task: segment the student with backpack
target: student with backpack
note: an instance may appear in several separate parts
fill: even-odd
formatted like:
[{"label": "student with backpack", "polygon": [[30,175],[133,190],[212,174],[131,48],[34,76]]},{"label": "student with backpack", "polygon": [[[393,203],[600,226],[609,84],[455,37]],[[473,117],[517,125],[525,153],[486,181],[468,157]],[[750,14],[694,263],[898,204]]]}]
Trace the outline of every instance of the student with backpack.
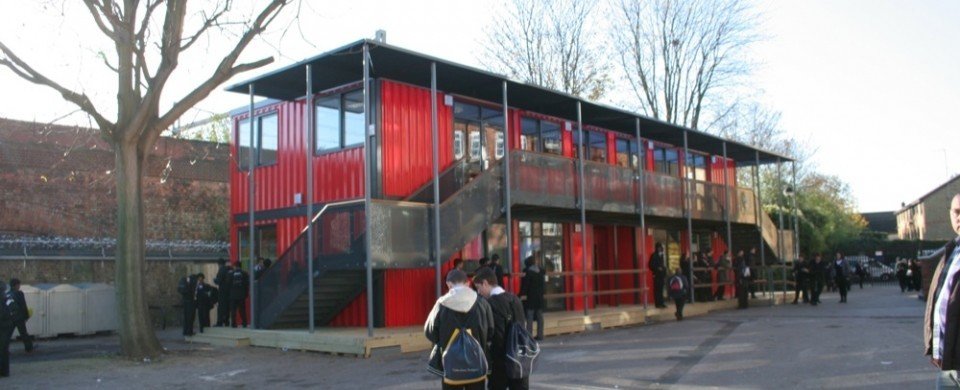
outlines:
[{"label": "student with backpack", "polygon": [[488,349],[494,326],[490,305],[467,285],[467,275],[462,271],[454,269],[448,273],[446,281],[449,291],[437,300],[425,323],[424,330],[425,336],[434,345],[427,370],[442,377],[442,389],[484,389],[489,372]]},{"label": "student with backpack", "polygon": [[683,309],[686,302],[688,291],[689,281],[679,268],[675,270],[675,274],[667,281],[667,286],[668,294],[674,301],[676,308],[675,316],[677,321],[681,321],[683,318]]},{"label": "student with backpack", "polygon": [[479,294],[485,298],[491,307],[494,325],[491,339],[489,360],[491,372],[488,385],[489,390],[520,389],[529,389],[529,378],[533,360],[539,352],[539,347],[526,330],[522,303],[517,296],[504,290],[500,285],[495,271],[488,267],[477,272],[473,279],[473,283]]}]

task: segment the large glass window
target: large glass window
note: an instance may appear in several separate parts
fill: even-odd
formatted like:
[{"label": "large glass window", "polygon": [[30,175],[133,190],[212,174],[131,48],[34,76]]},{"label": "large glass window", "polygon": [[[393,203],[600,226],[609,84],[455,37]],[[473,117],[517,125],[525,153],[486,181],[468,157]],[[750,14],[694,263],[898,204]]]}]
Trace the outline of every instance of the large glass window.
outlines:
[{"label": "large glass window", "polygon": [[616,164],[622,167],[624,167],[636,169],[639,163],[638,150],[638,146],[636,140],[628,139],[616,138]]},{"label": "large glass window", "polygon": [[466,156],[468,160],[483,168],[487,168],[491,160],[498,160],[506,154],[506,144],[503,129],[504,120],[502,111],[456,101],[454,107],[454,152],[456,156],[458,150],[462,152],[463,144],[457,144],[457,140],[467,143],[466,147],[467,151]]},{"label": "large glass window", "polygon": [[678,152],[676,149],[664,147],[655,147],[653,151],[654,155],[654,167],[656,172],[672,176],[680,176],[679,167],[679,157]]},{"label": "large glass window", "polygon": [[[254,154],[255,166],[261,166],[270,165],[276,163],[276,159],[278,147],[278,121],[276,113],[272,113],[255,117],[255,122],[254,137],[255,135]],[[250,134],[249,121],[245,119],[238,122],[237,130],[238,150],[238,154],[237,158],[241,170],[246,170],[250,166],[249,162],[250,154]]]},{"label": "large glass window", "polygon": [[707,170],[706,163],[707,157],[704,155],[690,152],[686,159],[685,177],[689,179],[702,181],[706,181]]},{"label": "large glass window", "polygon": [[[540,268],[548,273],[547,282],[544,289],[547,294],[560,294],[565,293],[565,277],[556,274],[564,272],[563,251],[563,241],[562,224],[556,223],[519,221],[520,257],[524,260],[531,256],[535,258]],[[565,298],[547,298],[546,305],[548,310],[565,310]]]},{"label": "large glass window", "polygon": [[[277,259],[277,234],[276,225],[266,225],[264,226],[254,226],[254,233],[256,238],[255,257],[260,258],[269,259],[275,262]],[[249,227],[243,227],[238,229],[239,241],[239,258],[242,268],[246,269],[249,262],[250,251],[249,244]]]},{"label": "large glass window", "polygon": [[316,100],[315,117],[316,124],[315,131],[315,148],[317,152],[324,152],[358,145],[364,143],[364,117],[363,90],[356,90],[350,92],[322,97]]},{"label": "large glass window", "polygon": [[523,150],[556,154],[562,154],[561,131],[560,125],[553,122],[530,118],[523,118],[521,122],[521,146]]},{"label": "large glass window", "polygon": [[587,156],[591,161],[602,162],[607,162],[607,134],[599,131],[592,131],[587,133],[587,139],[589,142],[589,151]]}]

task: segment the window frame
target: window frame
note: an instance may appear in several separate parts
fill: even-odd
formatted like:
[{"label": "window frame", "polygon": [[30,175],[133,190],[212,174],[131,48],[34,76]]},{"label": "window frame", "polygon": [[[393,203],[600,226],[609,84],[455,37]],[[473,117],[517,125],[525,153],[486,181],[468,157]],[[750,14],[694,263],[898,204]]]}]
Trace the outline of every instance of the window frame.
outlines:
[{"label": "window frame", "polygon": [[[270,109],[253,115],[256,124],[255,135],[256,139],[255,146],[249,146],[255,150],[255,164],[249,164],[245,166],[242,159],[249,157],[249,152],[245,153],[241,152],[243,147],[241,143],[241,132],[244,131],[249,135],[249,116],[245,117],[238,117],[236,120],[236,134],[237,166],[239,171],[248,171],[251,165],[255,168],[268,167],[278,164],[278,158],[280,147],[280,117],[279,110],[275,108]],[[262,159],[263,131],[263,119],[271,116],[276,118],[276,138],[277,142],[274,159],[269,163],[263,163]],[[243,125],[245,121],[247,124]]]},{"label": "window frame", "polygon": [[[524,114],[521,118],[521,127],[520,131],[521,143],[525,136],[523,125],[524,121],[531,121],[535,123],[536,132],[534,136],[536,137],[536,144],[533,150],[522,149],[526,152],[532,152],[559,156],[563,156],[563,124],[553,120],[549,120]],[[546,123],[553,125],[557,128],[548,132],[557,134],[555,138],[558,142],[559,148],[554,152],[548,151],[546,144],[547,139],[544,135],[544,124]]]},{"label": "window frame", "polygon": [[[360,91],[362,96],[363,88],[353,88],[316,96],[314,100],[314,116],[312,146],[314,156],[320,156],[350,149],[363,147],[365,143],[363,137],[367,137],[366,130],[366,113],[363,111],[359,112],[364,122],[361,128],[361,140],[350,144],[346,144],[347,124],[346,96]],[[318,149],[318,138],[319,122],[316,117],[320,101],[328,99],[335,96],[337,103],[338,132],[337,137],[339,146],[321,149],[323,150]]]}]

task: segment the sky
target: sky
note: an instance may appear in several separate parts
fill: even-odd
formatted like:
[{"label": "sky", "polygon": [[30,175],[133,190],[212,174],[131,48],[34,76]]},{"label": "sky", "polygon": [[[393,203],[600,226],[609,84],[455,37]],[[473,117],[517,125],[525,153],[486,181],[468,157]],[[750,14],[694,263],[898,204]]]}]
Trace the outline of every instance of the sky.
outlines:
[{"label": "sky", "polygon": [[[960,104],[960,2],[864,0],[830,1],[755,1],[761,17],[757,27],[764,38],[751,49],[758,66],[748,82],[756,90],[764,106],[782,112],[781,127],[813,150],[811,161],[822,172],[838,176],[850,186],[860,212],[897,210],[902,202],[911,202],[960,171],[960,156],[949,148],[959,130],[953,117]],[[379,28],[387,31],[387,43],[480,68],[477,60],[484,27],[501,3],[497,1],[353,1],[337,3],[304,1],[299,11],[299,21],[290,25],[290,12],[274,26],[290,26],[282,36],[277,30],[252,43],[241,60],[254,60],[272,55],[277,61],[263,69],[237,76],[230,84],[374,34]],[[47,0],[28,2],[0,0],[0,40],[44,73],[68,87],[86,92],[95,103],[110,104],[114,81],[98,56],[113,49],[103,45],[87,13],[75,2]],[[90,122],[55,93],[17,78],[4,68],[0,71],[0,116],[17,119],[85,125]],[[224,32],[198,44],[192,49],[205,54],[185,57],[170,83],[164,103],[168,107],[195,82],[208,74],[233,35]],[[248,97],[218,90],[182,118],[189,122],[245,105]],[[252,3],[240,1],[236,15],[250,14]]]}]

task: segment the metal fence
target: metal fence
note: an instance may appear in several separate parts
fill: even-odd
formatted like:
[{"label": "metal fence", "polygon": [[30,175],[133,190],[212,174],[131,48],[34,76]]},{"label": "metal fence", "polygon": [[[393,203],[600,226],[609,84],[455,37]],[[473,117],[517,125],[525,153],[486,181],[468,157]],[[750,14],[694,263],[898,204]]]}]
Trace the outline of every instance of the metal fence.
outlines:
[{"label": "metal fence", "polygon": [[[116,248],[116,239],[103,237],[40,237],[0,235],[0,260],[50,259],[79,260],[109,260],[115,256]],[[217,241],[183,240],[146,240],[146,259],[171,260],[205,260],[228,256],[229,243]]]}]

